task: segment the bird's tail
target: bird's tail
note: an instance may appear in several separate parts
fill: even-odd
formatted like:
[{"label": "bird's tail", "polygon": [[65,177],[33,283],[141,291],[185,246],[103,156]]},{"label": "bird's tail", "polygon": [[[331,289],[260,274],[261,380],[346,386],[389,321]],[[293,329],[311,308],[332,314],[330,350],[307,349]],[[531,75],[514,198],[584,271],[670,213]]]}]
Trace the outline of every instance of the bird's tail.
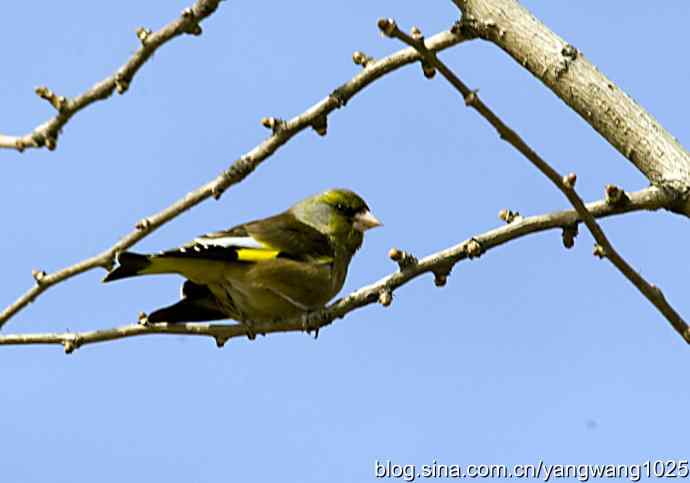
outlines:
[{"label": "bird's tail", "polygon": [[153,270],[152,256],[139,254],[131,252],[124,252],[119,254],[117,258],[118,266],[104,277],[103,282],[108,282],[125,278],[151,273],[157,273],[157,270]]}]

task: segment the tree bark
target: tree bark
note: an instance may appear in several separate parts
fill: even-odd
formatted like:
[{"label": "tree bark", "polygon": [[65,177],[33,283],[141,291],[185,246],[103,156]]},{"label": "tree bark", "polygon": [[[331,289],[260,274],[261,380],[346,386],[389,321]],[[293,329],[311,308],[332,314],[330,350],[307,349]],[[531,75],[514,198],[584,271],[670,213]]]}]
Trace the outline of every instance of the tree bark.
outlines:
[{"label": "tree bark", "polygon": [[460,28],[466,36],[475,36],[493,42],[534,75],[583,118],[626,158],[634,164],[653,185],[674,189],[679,196],[679,204],[675,209],[689,215],[690,211],[687,197],[690,192],[690,155],[682,145],[651,115],[602,73],[579,51],[550,30],[515,0],[453,0],[462,12]]}]

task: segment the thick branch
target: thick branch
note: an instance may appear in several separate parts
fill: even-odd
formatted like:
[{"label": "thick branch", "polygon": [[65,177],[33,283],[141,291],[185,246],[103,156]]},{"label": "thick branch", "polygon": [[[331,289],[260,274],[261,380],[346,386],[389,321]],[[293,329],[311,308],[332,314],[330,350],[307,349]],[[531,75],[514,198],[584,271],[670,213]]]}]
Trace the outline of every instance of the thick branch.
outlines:
[{"label": "thick branch", "polygon": [[[391,303],[393,290],[426,273],[434,273],[438,285],[443,285],[453,266],[459,261],[479,255],[473,251],[478,246],[485,251],[524,236],[552,229],[572,227],[581,220],[580,215],[573,209],[524,218],[516,218],[511,223],[475,236],[459,244],[428,256],[418,261],[409,255],[393,250],[391,256],[401,265],[401,269],[334,302],[322,311],[311,314],[306,322],[307,328],[318,330],[358,308],[378,302],[385,306]],[[115,328],[78,333],[13,334],[0,336],[0,345],[45,344],[63,345],[68,353],[83,345],[137,336],[156,334],[199,335],[214,337],[220,347],[229,339],[249,335],[245,324],[156,324],[148,325],[132,324]],[[655,187],[651,187],[641,191],[627,194],[627,201],[623,204],[614,205],[604,200],[586,204],[587,213],[598,218],[643,210],[655,210],[667,206],[673,199],[673,194]],[[271,323],[253,323],[252,330],[256,333],[292,332],[305,330],[305,320],[300,319]]]},{"label": "thick branch", "polygon": [[513,130],[508,126],[472,91],[442,62],[438,58],[435,53],[428,50],[418,29],[414,29],[415,33],[411,36],[401,31],[393,20],[382,19],[378,25],[386,35],[400,39],[405,43],[416,48],[426,64],[438,70],[463,97],[467,105],[473,108],[492,125],[503,139],[520,152],[556,186],[572,204],[598,244],[595,254],[601,257],[606,257],[666,318],[673,328],[690,344],[690,328],[680,315],[667,302],[660,289],[648,282],[623,259],[614,248],[595,219],[585,206],[583,201],[574,189],[576,178],[574,174],[563,177],[542,158]]},{"label": "thick branch", "polygon": [[[462,12],[461,30],[469,35],[476,35],[497,45],[540,80],[568,105],[578,113],[612,145],[638,168],[653,184],[671,187],[686,195],[690,189],[690,155],[670,133],[652,116],[587,60],[583,54],[551,31],[515,0],[453,0]],[[686,214],[690,214],[690,210],[687,206],[682,209]]]},{"label": "thick branch", "polygon": [[124,65],[117,70],[114,74],[99,82],[79,96],[71,99],[56,95],[46,87],[36,88],[37,95],[50,102],[58,112],[56,116],[35,128],[32,132],[23,136],[9,136],[0,134],[0,148],[16,149],[20,152],[27,148],[35,148],[46,147],[51,150],[56,147],[57,139],[62,129],[71,117],[94,102],[108,98],[116,90],[121,94],[126,91],[136,73],[160,46],[172,39],[185,33],[199,36],[202,32],[199,23],[214,12],[221,0],[197,0],[192,7],[185,9],[179,18],[171,22],[155,33],[141,27],[136,33],[142,45]]},{"label": "thick branch", "polygon": [[[219,198],[223,192],[231,186],[240,182],[260,164],[294,136],[306,128],[313,127],[322,134],[325,129],[327,115],[344,104],[355,95],[376,80],[401,67],[420,60],[420,55],[412,48],[406,48],[379,60],[367,62],[366,67],[350,80],[338,88],[331,94],[302,113],[288,121],[280,121],[273,118],[265,119],[265,124],[273,129],[273,134],[230,166],[231,167],[206,184],[182,198],[163,210],[139,222],[136,229],[123,237],[111,247],[97,255],[51,274],[39,272],[35,276],[37,283],[0,314],[0,328],[15,314],[37,298],[47,288],[93,268],[111,266],[116,254],[127,249],[167,222],[212,196]],[[427,47],[435,52],[457,44],[464,40],[463,36],[447,32],[442,32],[428,39]]]}]

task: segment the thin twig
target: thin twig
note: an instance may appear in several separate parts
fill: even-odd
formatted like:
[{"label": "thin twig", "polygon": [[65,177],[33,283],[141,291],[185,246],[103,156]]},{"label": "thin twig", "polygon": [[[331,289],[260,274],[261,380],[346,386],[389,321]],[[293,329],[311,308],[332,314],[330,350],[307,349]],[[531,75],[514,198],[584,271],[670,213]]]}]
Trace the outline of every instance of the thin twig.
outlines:
[{"label": "thin twig", "polygon": [[[414,48],[406,48],[377,61],[370,61],[367,66],[350,80],[301,114],[287,121],[279,121],[266,118],[266,123],[272,126],[273,134],[232,164],[229,168],[212,180],[161,211],[138,222],[135,230],[126,235],[111,247],[97,255],[53,273],[43,275],[34,286],[0,313],[0,329],[15,314],[33,301],[48,288],[67,279],[94,268],[111,266],[117,253],[127,249],[164,224],[203,201],[213,196],[217,199],[231,186],[240,182],[262,162],[298,133],[309,127],[324,128],[326,116],[336,109],[342,107],[352,97],[379,78],[403,66],[413,63],[421,58]],[[442,50],[462,42],[464,37],[450,32],[442,32],[428,39],[428,48],[435,51]]]},{"label": "thin twig", "polygon": [[136,33],[142,46],[115,73],[99,82],[83,93],[71,99],[56,95],[46,87],[36,87],[36,94],[49,102],[58,111],[57,115],[35,128],[31,133],[21,136],[9,136],[0,134],[0,148],[15,149],[21,152],[27,148],[35,148],[46,147],[51,150],[55,149],[60,132],[72,116],[93,103],[107,98],[116,90],[120,95],[127,90],[136,73],[161,45],[180,35],[185,34],[200,35],[202,31],[199,23],[214,12],[221,0],[197,0],[192,7],[186,8],[179,17],[155,32],[140,27]]},{"label": "thin twig", "polygon": [[[471,238],[461,243],[418,260],[407,253],[408,262],[399,270],[336,301],[321,311],[309,315],[308,320],[299,319],[268,323],[252,323],[252,332],[262,334],[311,330],[319,330],[358,308],[378,302],[385,306],[391,305],[394,290],[425,273],[434,273],[437,286],[444,285],[447,277],[454,265],[464,259],[473,258],[490,249],[524,236],[548,230],[575,226],[582,219],[576,210],[567,210],[524,218],[515,218],[512,222]],[[54,344],[62,345],[68,353],[83,345],[137,336],[156,334],[199,335],[213,337],[218,346],[223,346],[227,339],[249,335],[245,324],[164,324],[132,324],[114,328],[80,333],[49,333],[0,335],[0,345]],[[651,187],[640,191],[627,194],[628,200],[625,204],[614,205],[604,200],[591,203],[585,206],[590,217],[604,217],[642,210],[654,210],[665,207],[674,199],[670,192]],[[390,257],[399,263],[401,250],[391,250]],[[481,253],[473,252],[477,246]]]},{"label": "thin twig", "polygon": [[514,131],[509,127],[487,106],[479,98],[476,92],[471,90],[431,51],[427,47],[418,29],[413,29],[413,35],[409,35],[401,31],[392,19],[381,19],[378,26],[385,35],[396,38],[413,47],[419,52],[425,62],[437,69],[464,98],[465,104],[473,108],[495,128],[501,138],[513,146],[558,187],[574,207],[598,244],[595,254],[601,257],[606,257],[665,317],[686,342],[690,344],[690,327],[667,301],[660,289],[647,281],[622,258],[614,248],[574,188],[576,178],[574,174],[563,177],[542,158]]}]

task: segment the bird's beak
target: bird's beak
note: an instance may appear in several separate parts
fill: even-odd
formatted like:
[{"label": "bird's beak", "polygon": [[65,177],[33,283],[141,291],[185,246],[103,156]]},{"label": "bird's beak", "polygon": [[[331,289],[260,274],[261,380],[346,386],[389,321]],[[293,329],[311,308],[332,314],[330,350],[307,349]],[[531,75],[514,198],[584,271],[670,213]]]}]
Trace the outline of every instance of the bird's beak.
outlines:
[{"label": "bird's beak", "polygon": [[363,232],[369,229],[377,227],[383,224],[369,211],[367,210],[362,212],[357,213],[354,217],[354,221],[353,225],[356,230]]}]

